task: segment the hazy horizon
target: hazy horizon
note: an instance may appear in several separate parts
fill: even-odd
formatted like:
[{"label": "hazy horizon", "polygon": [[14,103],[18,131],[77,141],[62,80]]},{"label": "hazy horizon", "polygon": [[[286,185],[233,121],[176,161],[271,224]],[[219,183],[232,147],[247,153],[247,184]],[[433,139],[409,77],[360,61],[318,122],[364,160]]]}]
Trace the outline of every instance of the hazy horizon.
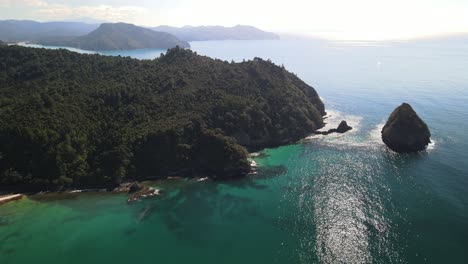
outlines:
[{"label": "hazy horizon", "polygon": [[320,1],[292,0],[287,2],[262,0],[253,2],[245,0],[229,1],[202,0],[198,1],[178,0],[149,1],[107,0],[72,0],[68,1],[56,0],[0,0],[0,19],[34,20],[39,22],[84,20],[93,21],[123,22],[144,26],[166,25],[179,27],[187,25],[196,26],[218,25],[223,26],[248,25],[276,33],[318,37],[339,40],[402,40],[439,35],[468,33],[468,2],[457,0],[433,0],[425,1],[417,0],[409,2],[401,0],[387,1],[358,0],[353,2],[342,0]]}]

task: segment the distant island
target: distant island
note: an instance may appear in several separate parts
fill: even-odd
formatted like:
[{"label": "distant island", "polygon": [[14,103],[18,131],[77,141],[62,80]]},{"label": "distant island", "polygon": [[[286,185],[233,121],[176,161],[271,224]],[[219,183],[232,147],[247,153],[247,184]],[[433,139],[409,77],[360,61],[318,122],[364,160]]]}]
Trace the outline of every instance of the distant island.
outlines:
[{"label": "distant island", "polygon": [[41,45],[73,47],[86,50],[94,50],[98,51],[105,50],[123,50],[146,49],[166,49],[178,46],[184,48],[189,48],[190,46],[188,42],[180,40],[176,37],[166,32],[159,32],[130,24],[122,23],[104,23],[95,30],[86,35],[72,38],[61,38],[55,39],[51,38],[38,41]]},{"label": "distant island", "polygon": [[254,27],[250,26],[237,25],[233,27],[211,26],[201,26],[197,27],[187,26],[179,28],[175,27],[167,26],[160,26],[152,28],[153,30],[167,32],[172,34],[183,40],[188,41],[197,41],[220,40],[260,40],[279,39],[280,37],[276,34],[270,32],[266,32]]},{"label": "distant island", "polygon": [[54,50],[9,46],[1,46],[0,54],[0,189],[25,191],[58,190],[65,188],[114,187],[123,181],[164,178],[171,176],[206,176],[216,179],[243,177],[251,171],[247,150],[255,150],[295,142],[323,126],[324,106],[316,90],[282,67],[261,59],[237,63],[212,59],[178,47],[168,50],[166,54],[154,60],[138,60],[129,58],[79,54],[65,50]]}]

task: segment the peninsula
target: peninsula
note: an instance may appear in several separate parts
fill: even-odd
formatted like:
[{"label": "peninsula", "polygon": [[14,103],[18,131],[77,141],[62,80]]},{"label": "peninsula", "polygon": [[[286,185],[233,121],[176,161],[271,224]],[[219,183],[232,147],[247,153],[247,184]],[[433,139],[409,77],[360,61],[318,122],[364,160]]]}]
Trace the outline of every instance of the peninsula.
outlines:
[{"label": "peninsula", "polygon": [[199,176],[223,179],[245,176],[250,170],[247,150],[255,150],[295,142],[323,126],[324,106],[315,90],[284,68],[259,58],[239,63],[217,60],[198,55],[192,51],[176,47],[154,60],[139,60],[128,58],[80,54],[64,50],[52,50],[3,45],[0,49],[0,143],[0,187],[15,190],[58,190],[64,188],[88,188],[118,185],[121,181],[161,178],[172,176],[194,177]]}]

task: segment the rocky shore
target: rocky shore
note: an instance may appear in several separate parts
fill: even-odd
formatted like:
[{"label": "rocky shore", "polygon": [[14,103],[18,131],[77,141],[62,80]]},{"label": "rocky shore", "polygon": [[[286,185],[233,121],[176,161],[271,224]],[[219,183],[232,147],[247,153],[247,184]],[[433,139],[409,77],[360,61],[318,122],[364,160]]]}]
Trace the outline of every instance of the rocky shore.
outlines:
[{"label": "rocky shore", "polygon": [[0,196],[0,205],[13,201],[19,200],[19,199],[23,198],[23,195],[21,194],[11,194],[13,195],[8,195]]}]

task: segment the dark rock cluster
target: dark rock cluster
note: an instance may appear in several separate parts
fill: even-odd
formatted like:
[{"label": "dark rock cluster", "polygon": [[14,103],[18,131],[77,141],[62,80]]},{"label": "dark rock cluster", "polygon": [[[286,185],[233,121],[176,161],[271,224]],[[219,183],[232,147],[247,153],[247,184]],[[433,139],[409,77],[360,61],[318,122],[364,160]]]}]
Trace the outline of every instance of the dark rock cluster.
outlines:
[{"label": "dark rock cluster", "polygon": [[341,133],[339,134],[345,133],[353,128],[349,126],[346,121],[341,121],[339,125],[336,129],[331,129],[327,131],[315,131],[315,134],[327,135],[333,133]]}]

